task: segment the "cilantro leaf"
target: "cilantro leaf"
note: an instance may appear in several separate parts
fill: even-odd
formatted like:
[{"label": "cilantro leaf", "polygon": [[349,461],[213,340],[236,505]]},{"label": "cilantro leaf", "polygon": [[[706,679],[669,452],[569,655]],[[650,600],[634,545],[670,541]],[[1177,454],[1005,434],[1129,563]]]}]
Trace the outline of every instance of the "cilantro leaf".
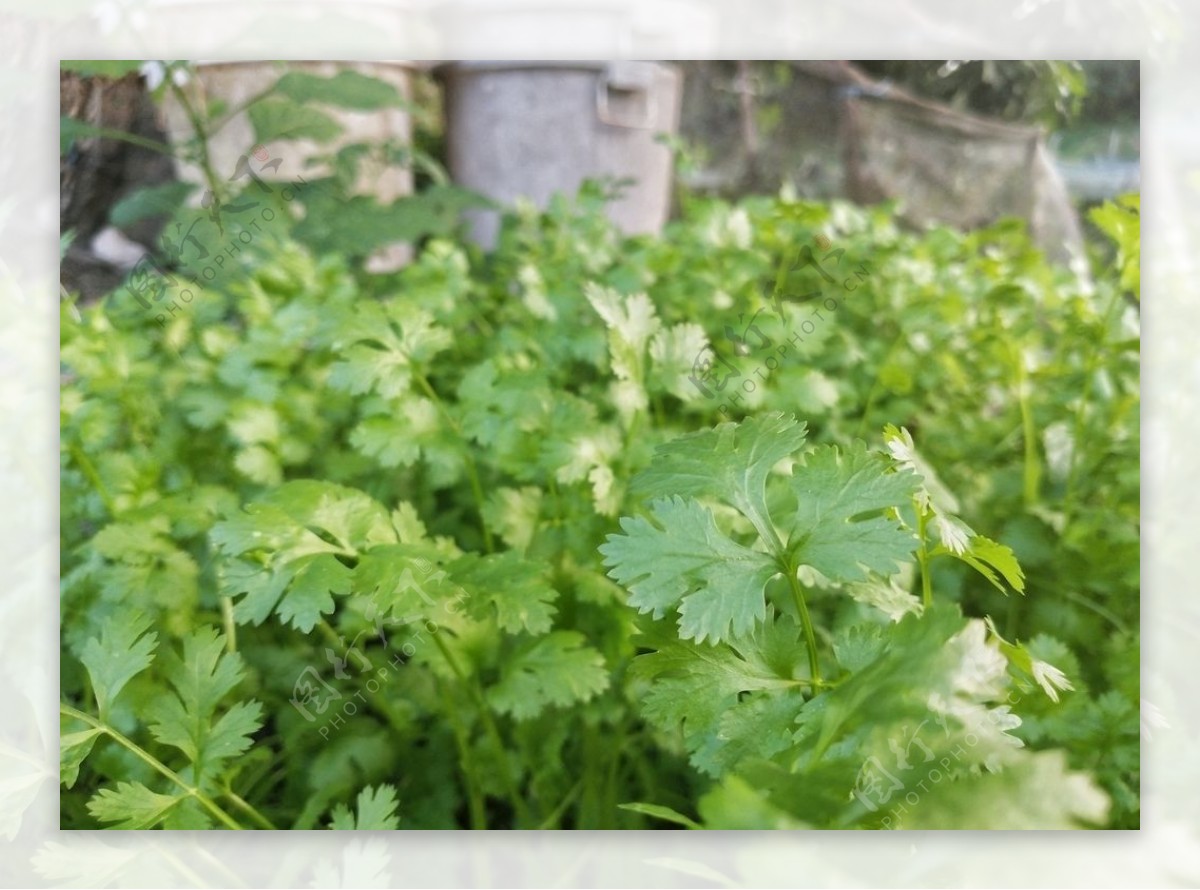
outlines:
[{"label": "cilantro leaf", "polygon": [[550,706],[565,706],[586,701],[608,688],[609,680],[603,657],[597,651],[586,645],[582,634],[571,631],[557,631],[539,638],[522,648],[504,664],[499,682],[487,691],[487,701],[498,711],[522,720],[535,716]]},{"label": "cilantro leaf", "polygon": [[734,423],[723,423],[714,428],[682,436],[658,447],[651,466],[634,479],[632,487],[635,492],[651,497],[682,495],[717,498],[738,509],[755,527],[766,543],[777,539],[767,509],[765,490],[768,475],[778,462],[794,454],[806,441],[806,426],[792,417],[776,412]]},{"label": "cilantro leaf", "polygon": [[241,598],[235,605],[235,617],[241,622],[259,624],[272,613],[307,634],[323,616],[334,611],[333,595],[346,596],[352,589],[351,571],[337,556],[354,557],[370,547],[395,543],[397,532],[387,511],[369,496],[335,484],[299,479],[282,485],[235,517],[215,525],[210,535],[218,550],[234,558],[218,567],[222,594]]},{"label": "cilantro leaf", "polygon": [[1020,593],[1024,593],[1024,574],[1012,550],[1008,547],[981,535],[971,537],[966,549],[960,554],[940,546],[933,551],[938,554],[948,554],[954,556],[974,568],[1002,593],[1008,593],[1000,582],[998,575],[1015,590]]},{"label": "cilantro leaf", "polygon": [[835,446],[823,446],[809,456],[791,479],[798,504],[788,545],[796,562],[810,566],[832,580],[853,581],[867,577],[864,566],[883,575],[891,575],[898,564],[910,557],[916,546],[915,536],[893,519],[883,516],[860,518],[864,515],[907,504],[916,490],[919,478],[910,471],[890,472],[883,456],[869,452],[860,442],[841,453]]},{"label": "cilantro leaf", "polygon": [[95,743],[105,730],[92,726],[78,731],[69,731],[69,726],[79,722],[63,716],[60,722],[60,782],[68,788],[72,788],[77,779],[80,766],[90,753]]},{"label": "cilantro leaf", "polygon": [[384,784],[376,788],[370,787],[364,788],[359,794],[356,800],[356,812],[352,813],[344,804],[339,804],[333,809],[330,828],[334,830],[395,830],[399,828],[399,819],[395,811],[398,805],[396,790],[392,785]]},{"label": "cilantro leaf", "polygon": [[177,804],[185,799],[183,795],[165,795],[154,792],[139,782],[120,782],[115,789],[102,789],[87,803],[87,808],[93,817],[102,822],[115,823],[112,828],[128,830],[138,830],[151,828],[163,821]]},{"label": "cilantro leaf", "polygon": [[236,654],[224,652],[224,639],[212,628],[200,628],[184,639],[182,657],[171,651],[164,658],[166,674],[175,694],[158,698],[150,707],[151,732],[158,741],[181,750],[192,764],[195,781],[200,788],[209,785],[220,763],[245,752],[251,744],[251,736],[261,725],[261,705],[254,701],[236,703],[218,719],[214,719],[218,705],[237,685],[242,677],[241,660]]},{"label": "cilantro leaf", "polygon": [[153,659],[153,654],[157,644],[157,634],[149,631],[150,619],[141,613],[136,612],[131,614],[115,615],[104,624],[99,638],[89,638],[80,657],[88,672],[96,698],[98,712],[102,720],[107,720],[112,703],[130,679],[148,667]]},{"label": "cilantro leaf", "polygon": [[[665,732],[681,731],[694,765],[712,775],[718,775],[728,758],[720,756],[719,750],[729,739],[717,738],[724,714],[731,711],[749,716],[765,706],[771,714],[787,711],[794,717],[804,702],[797,693],[801,684],[803,651],[799,645],[799,629],[787,618],[763,623],[753,635],[714,646],[700,645],[654,633],[648,634],[638,641],[657,650],[635,659],[632,670],[635,678],[654,681],[645,696],[643,710],[648,720]],[[787,701],[764,705],[738,704],[744,693],[768,692],[786,697]],[[762,729],[764,720],[754,720],[753,725]],[[730,718],[730,726],[739,718]]]},{"label": "cilantro leaf", "polygon": [[780,570],[770,556],[737,544],[719,530],[710,510],[693,500],[678,497],[652,502],[651,512],[658,526],[643,518],[622,518],[623,535],[608,535],[607,543],[600,548],[611,576],[630,590],[629,604],[660,619],[668,609],[679,608],[681,636],[689,639],[718,641],[750,631],[765,615],[765,585]]},{"label": "cilantro leaf", "polygon": [[528,632],[541,635],[549,630],[556,610],[554,604],[559,593],[545,580],[542,568],[535,563],[524,559],[513,550],[487,556],[468,554],[452,563],[449,568],[452,579],[463,587],[469,595],[468,613],[482,620],[494,614],[500,629],[508,633]]}]

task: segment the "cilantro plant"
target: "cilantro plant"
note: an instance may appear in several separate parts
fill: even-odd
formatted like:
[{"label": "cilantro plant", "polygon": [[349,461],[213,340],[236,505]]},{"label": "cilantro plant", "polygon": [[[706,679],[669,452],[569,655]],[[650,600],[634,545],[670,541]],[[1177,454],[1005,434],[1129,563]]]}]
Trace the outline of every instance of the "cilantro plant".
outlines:
[{"label": "cilantro plant", "polygon": [[366,275],[353,257],[285,225],[218,280],[197,286],[190,309],[158,324],[122,288],[91,306],[65,302],[62,313],[62,823],[64,828],[1135,828],[1138,824],[1138,336],[1136,203],[1127,201],[1096,219],[1120,241],[1115,266],[1099,258],[1087,279],[1048,264],[1009,223],[972,233],[903,230],[891,210],[751,197],[738,203],[690,200],[660,237],[621,238],[602,217],[603,193],[589,186],[576,199],[509,214],[496,251],[486,255],[446,231],[422,241],[410,265],[389,276]]}]

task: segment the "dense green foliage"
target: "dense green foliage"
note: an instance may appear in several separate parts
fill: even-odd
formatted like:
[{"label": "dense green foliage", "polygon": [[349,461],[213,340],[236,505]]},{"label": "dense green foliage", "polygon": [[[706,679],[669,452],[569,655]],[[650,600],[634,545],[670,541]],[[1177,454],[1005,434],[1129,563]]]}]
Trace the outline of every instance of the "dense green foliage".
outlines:
[{"label": "dense green foliage", "polygon": [[1138,315],[1123,283],[1136,282],[1136,204],[1099,221],[1123,239],[1123,266],[1085,282],[1046,264],[1015,224],[977,232],[904,233],[888,212],[753,198],[736,205],[695,203],[659,238],[619,239],[588,192],[580,202],[514,216],[494,254],[434,238],[401,273],[369,277],[336,253],[313,254],[281,226],[257,238],[210,288],[174,280],[166,295],[180,307],[161,323],[124,289],[92,307],[64,304],[62,316],[62,827],[705,827],[1132,827],[1138,825]]},{"label": "dense green foliage", "polygon": [[[975,233],[901,231],[890,211],[753,197],[735,205],[693,201],[660,238],[621,239],[604,220],[601,190],[509,218],[498,249],[487,255],[455,239],[458,211],[474,202],[425,162],[429,188],[385,207],[350,190],[368,148],[347,145],[329,154],[327,173],[285,188],[212,170],[200,137],[181,147],[204,171],[209,203],[187,210],[180,184],[137,193],[113,209],[113,221],[170,212],[161,255],[98,305],[62,305],[62,825],[66,828],[763,828],[974,828],[1135,827],[1138,823],[1138,204],[1134,197],[1091,214],[1113,245],[1093,283],[1046,264],[1015,223]],[[339,128],[314,102],[365,110],[402,103],[386,84],[347,73],[322,79],[292,72],[248,106],[256,134],[329,139]],[[381,244],[422,239],[414,261],[395,275],[366,275],[361,259]],[[211,130],[229,113],[214,104],[190,110]],[[188,100],[167,66],[158,89]]]}]

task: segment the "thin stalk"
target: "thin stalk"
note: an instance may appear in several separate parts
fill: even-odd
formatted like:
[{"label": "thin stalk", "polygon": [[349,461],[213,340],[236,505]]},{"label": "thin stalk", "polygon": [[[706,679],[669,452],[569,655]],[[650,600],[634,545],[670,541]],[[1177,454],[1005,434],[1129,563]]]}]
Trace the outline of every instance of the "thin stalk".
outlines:
[{"label": "thin stalk", "polygon": [[814,629],[807,605],[796,574],[796,566],[788,561],[786,574],[795,606],[800,617],[805,637],[812,683],[818,686],[822,685],[817,647]]},{"label": "thin stalk", "polygon": [[84,124],[78,128],[79,135],[88,138],[92,137],[126,142],[168,156],[173,156],[172,147],[168,144],[116,129],[95,126]]},{"label": "thin stalk", "polygon": [[917,554],[922,583],[923,604],[926,609],[932,606],[932,596],[931,581],[929,569],[929,558],[926,537],[926,532],[928,520],[928,516],[921,506],[917,503],[918,531],[918,536],[920,540],[920,545]]},{"label": "thin stalk", "polygon": [[478,783],[478,773],[475,767],[471,753],[466,730],[456,709],[452,705],[447,710],[450,719],[461,766],[463,771],[472,828],[474,830],[488,830],[484,797]]},{"label": "thin stalk", "polygon": [[244,812],[255,822],[262,828],[268,830],[277,830],[277,827],[251,804],[236,793],[227,785],[223,788],[223,796]]},{"label": "thin stalk", "polygon": [[232,599],[226,596],[220,596],[220,601],[223,625],[226,641],[226,648],[229,653],[236,653],[237,649],[236,624],[234,619],[234,615]]},{"label": "thin stalk", "polygon": [[527,821],[528,812],[506,756],[507,748],[485,700],[477,678],[473,676],[468,678],[439,634],[434,633],[432,638],[457,679],[466,689],[478,709],[483,726],[497,750],[501,767],[501,775],[519,820],[523,822]]},{"label": "thin stalk", "polygon": [[[382,716],[394,730],[400,733],[406,732],[408,728],[402,719],[394,712],[385,696],[378,691],[372,693],[368,688],[365,694],[370,701],[376,713]],[[321,617],[316,624],[325,638],[335,647],[343,646],[343,639],[325,619]]]},{"label": "thin stalk", "polygon": [[459,425],[424,375],[414,369],[413,378],[428,398],[433,402],[461,443],[463,450],[465,467],[477,510],[485,547],[488,553],[494,552],[494,544],[491,532],[484,517],[484,499],[477,467],[468,443]]},{"label": "thin stalk", "polygon": [[242,826],[217,805],[214,801],[197,788],[184,781],[180,776],[123,734],[107,724],[79,710],[64,703],[60,703],[60,714],[76,719],[104,733],[175,784],[194,799],[220,822],[232,830],[244,830]]},{"label": "thin stalk", "polygon": [[1069,517],[1073,509],[1080,463],[1079,459],[1082,451],[1080,440],[1087,407],[1087,395],[1092,385],[1092,379],[1096,371],[1101,351],[1105,345],[1112,314],[1121,299],[1121,292],[1114,288],[1102,320],[1100,337],[1093,342],[1084,373],[1084,383],[1079,405],[1075,415],[1072,431],[1072,452],[1063,501],[1063,513]]},{"label": "thin stalk", "polygon": [[194,131],[198,148],[198,161],[205,179],[212,193],[213,200],[219,203],[224,197],[222,185],[213,168],[208,146],[209,131],[199,113],[188,96],[186,91],[175,82],[171,72],[167,72],[166,83],[182,107],[191,124]]},{"label": "thin stalk", "polygon": [[562,800],[537,827],[537,830],[552,830],[558,825],[564,813],[579,794],[585,780],[581,779],[575,783]]},{"label": "thin stalk", "polygon": [[1029,397],[1030,388],[1026,371],[1021,357],[1017,354],[1016,361],[1017,396],[1021,418],[1024,447],[1023,480],[1023,496],[1026,509],[1035,506],[1038,500],[1038,492],[1041,472],[1037,451],[1036,432]]}]

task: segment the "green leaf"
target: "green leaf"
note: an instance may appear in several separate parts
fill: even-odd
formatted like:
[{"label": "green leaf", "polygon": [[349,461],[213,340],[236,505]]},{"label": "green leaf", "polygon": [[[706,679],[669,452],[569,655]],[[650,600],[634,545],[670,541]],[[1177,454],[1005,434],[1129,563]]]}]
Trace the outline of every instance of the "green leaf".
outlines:
[{"label": "green leaf", "polygon": [[93,817],[102,822],[118,823],[107,827],[128,830],[138,830],[152,828],[168,816],[172,809],[183,800],[184,796],[157,794],[138,782],[120,782],[115,789],[102,789],[88,802],[87,807]]},{"label": "green leaf", "polygon": [[342,127],[326,113],[287,98],[277,97],[268,97],[249,106],[247,113],[255,132],[255,138],[259,143],[285,139],[309,139],[319,142],[328,142],[342,133]]},{"label": "green leaf", "polygon": [[994,586],[1003,593],[1008,593],[997,577],[997,571],[1011,587],[1020,593],[1024,593],[1024,574],[1012,550],[1008,547],[983,536],[976,535],[970,539],[967,549],[961,553],[956,553],[940,546],[934,551],[951,555],[976,569],[981,574]]},{"label": "green leaf", "polygon": [[355,592],[369,597],[382,615],[392,615],[406,622],[421,617],[430,618],[464,593],[443,567],[436,564],[439,554],[430,545],[396,544],[377,547],[362,556],[354,571],[352,587]]},{"label": "green leaf", "polygon": [[358,257],[367,255],[378,247],[398,242],[413,242],[428,236],[448,235],[453,232],[465,207],[482,206],[485,202],[460,189],[449,186],[431,186],[418,194],[382,204],[372,196],[348,196],[327,180],[312,180],[300,195],[306,209],[305,217],[293,229],[293,236],[323,253],[332,252]]},{"label": "green leaf", "polygon": [[391,84],[355,71],[343,70],[332,76],[325,77],[298,71],[291,71],[281,77],[272,88],[273,92],[299,103],[315,102],[360,110],[374,110],[403,105],[403,96]]},{"label": "green leaf", "polygon": [[[637,642],[657,650],[634,659],[632,673],[636,678],[653,681],[643,700],[643,711],[648,720],[667,733],[681,732],[694,766],[712,775],[720,774],[728,758],[722,758],[718,750],[730,739],[717,737],[725,714],[733,709],[748,716],[756,712],[755,698],[748,699],[744,709],[738,703],[745,694],[762,692],[788,696],[771,711],[778,717],[781,708],[794,716],[804,702],[800,696],[787,695],[798,691],[804,657],[798,629],[788,618],[763,622],[752,636],[716,646],[700,645],[650,633]],[[786,731],[791,721],[785,720],[775,725],[775,730],[786,745]],[[760,737],[769,746],[772,740]]]},{"label": "green leaf", "polygon": [[678,824],[690,829],[701,829],[701,825],[688,817],[668,807],[654,804],[637,802],[631,803],[619,804],[617,808],[634,812],[672,823]]},{"label": "green leaf", "polygon": [[488,525],[507,544],[522,553],[529,547],[538,529],[544,493],[540,487],[526,486],[521,488],[503,487],[494,490],[489,496],[481,512]]},{"label": "green leaf", "polygon": [[215,524],[210,534],[214,546],[228,556],[239,556],[255,552],[273,553],[275,563],[289,562],[312,554],[336,552],[338,548],[320,537],[282,509],[266,503],[253,503],[231,518]]},{"label": "green leaf", "polygon": [[328,337],[339,358],[330,371],[329,385],[356,395],[374,391],[387,399],[406,395],[412,386],[414,366],[425,364],[452,344],[451,332],[436,323],[431,315],[424,311],[397,307],[388,312],[373,303],[331,320]]},{"label": "green leaf", "polygon": [[399,828],[399,819],[395,811],[398,805],[396,789],[392,785],[385,784],[374,788],[369,786],[360,792],[356,801],[356,813],[352,814],[344,804],[337,805],[333,810],[330,828],[334,830],[395,830]]},{"label": "green leaf", "polygon": [[350,550],[365,549],[375,545],[396,542],[395,532],[387,512],[376,500],[356,489],[318,480],[295,480],[284,484],[264,497],[261,502],[278,508],[303,525],[333,539],[343,548]]},{"label": "green leaf", "polygon": [[241,598],[235,605],[235,617],[241,622],[258,624],[275,611],[283,621],[309,633],[323,615],[334,612],[334,595],[348,595],[352,588],[351,571],[337,556],[352,557],[369,548],[396,542],[396,531],[386,510],[372,498],[351,488],[310,480],[297,480],[285,483],[237,515],[214,526],[211,535],[215,547],[228,557],[236,557],[218,567],[221,594]]},{"label": "green leaf", "polygon": [[102,720],[107,720],[112,703],[128,681],[151,664],[157,643],[157,633],[149,632],[150,618],[138,612],[114,615],[102,626],[100,638],[90,638],[82,651],[80,659],[87,669],[96,698],[98,714]]},{"label": "green leaf", "polygon": [[65,115],[60,115],[60,155],[65,155],[74,141],[87,138],[101,138],[122,141],[168,155],[172,153],[171,147],[166,144],[117,129],[98,127]]},{"label": "green leaf", "polygon": [[112,225],[119,227],[125,227],[144,219],[157,216],[168,217],[184,204],[189,195],[195,190],[195,185],[180,181],[175,181],[154,186],[150,186],[137,189],[116,203],[109,212],[109,220]]},{"label": "green leaf", "polygon": [[603,657],[598,652],[586,645],[583,635],[573,631],[556,631],[536,640],[519,650],[503,664],[500,681],[488,690],[487,698],[492,707],[519,720],[535,716],[550,706],[566,706],[586,701],[608,688],[609,680]]},{"label": "green leaf", "polygon": [[1089,211],[1088,218],[1114,240],[1118,248],[1118,264],[1120,268],[1120,285],[1140,300],[1140,199],[1137,194],[1123,196],[1117,203],[1111,201]]},{"label": "green leaf", "polygon": [[765,487],[768,476],[775,465],[796,452],[806,441],[806,425],[780,413],[770,413],[738,423],[723,423],[712,429],[685,435],[658,447],[651,466],[635,478],[632,487],[635,492],[651,497],[685,495],[717,498],[735,507],[752,522],[766,543],[775,539],[765,500]]},{"label": "green leaf", "polygon": [[158,699],[149,708],[150,731],[160,743],[176,747],[192,762],[195,783],[202,788],[209,786],[221,763],[245,752],[253,742],[250,737],[262,724],[259,702],[238,702],[215,721],[216,710],[222,699],[237,686],[242,676],[241,659],[235,654],[225,652],[224,640],[213,628],[200,628],[184,639],[182,657],[170,651],[164,658],[167,677],[175,693]]},{"label": "green leaf", "polygon": [[549,630],[556,610],[554,605],[559,593],[546,581],[544,569],[540,565],[524,559],[513,550],[500,554],[485,555],[468,554],[448,566],[451,578],[466,590],[470,598],[467,609],[472,617],[484,619],[494,616],[500,629],[508,633],[528,632],[534,634],[543,634]]},{"label": "green leaf", "polygon": [[351,570],[331,554],[320,554],[299,559],[293,564],[294,572],[286,592],[278,606],[279,618],[304,633],[310,632],[324,614],[331,614],[334,610],[333,595],[346,596],[351,590]]},{"label": "green leaf", "polygon": [[843,452],[832,446],[823,446],[808,456],[792,477],[792,487],[798,502],[788,547],[797,563],[810,566],[832,580],[853,581],[867,577],[864,567],[886,576],[895,572],[897,565],[908,560],[916,547],[916,537],[896,520],[885,516],[863,516],[910,503],[920,479],[910,471],[891,472],[883,456],[869,452],[860,442]]},{"label": "green leaf", "polygon": [[811,827],[770,802],[768,794],[736,776],[726,776],[722,782],[700,798],[699,809],[706,830],[761,830],[765,829],[786,830],[804,829]]},{"label": "green leaf", "polygon": [[683,638],[718,642],[731,636],[747,633],[765,616],[765,584],[780,571],[770,556],[739,545],[719,531],[710,510],[693,500],[677,497],[651,503],[651,512],[658,526],[643,518],[623,518],[620,522],[625,535],[609,535],[606,543],[600,547],[611,577],[630,590],[629,604],[660,619],[668,609],[678,608],[680,633]]},{"label": "green leaf", "polygon": [[64,716],[60,722],[60,781],[66,788],[72,788],[77,779],[80,766],[90,753],[96,741],[104,733],[102,729],[90,727],[80,731],[68,732],[68,725],[78,722]]},{"label": "green leaf", "polygon": [[834,635],[833,648],[838,662],[846,671],[856,672],[864,668],[876,659],[882,652],[886,645],[886,639],[883,628],[874,624],[855,624],[842,629]]},{"label": "green leaf", "polygon": [[244,560],[231,560],[221,564],[218,569],[219,590],[222,596],[233,598],[242,597],[234,604],[234,615],[238,623],[259,625],[271,615],[284,593],[291,579],[290,571],[283,568],[273,570],[256,563]]}]

